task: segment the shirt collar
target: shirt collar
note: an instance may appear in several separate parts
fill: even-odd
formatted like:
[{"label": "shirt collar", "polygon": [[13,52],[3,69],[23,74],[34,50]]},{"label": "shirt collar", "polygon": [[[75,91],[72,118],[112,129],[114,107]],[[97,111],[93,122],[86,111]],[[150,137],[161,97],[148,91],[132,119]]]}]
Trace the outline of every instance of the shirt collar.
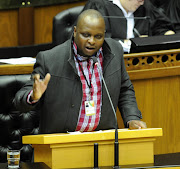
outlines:
[{"label": "shirt collar", "polygon": [[125,9],[123,7],[120,1],[121,0],[113,0],[113,4],[117,5],[122,11],[125,17],[129,17],[132,16],[133,12],[129,12],[127,13]]}]

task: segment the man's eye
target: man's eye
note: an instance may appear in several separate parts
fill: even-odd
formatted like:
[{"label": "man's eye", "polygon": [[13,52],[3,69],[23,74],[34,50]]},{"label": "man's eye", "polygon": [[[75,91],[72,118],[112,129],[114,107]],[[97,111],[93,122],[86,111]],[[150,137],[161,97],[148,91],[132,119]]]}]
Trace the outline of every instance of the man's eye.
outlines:
[{"label": "man's eye", "polygon": [[95,38],[97,39],[101,39],[102,37],[102,35],[96,35]]},{"label": "man's eye", "polygon": [[85,33],[83,33],[81,34],[85,37],[89,37],[89,34]]}]

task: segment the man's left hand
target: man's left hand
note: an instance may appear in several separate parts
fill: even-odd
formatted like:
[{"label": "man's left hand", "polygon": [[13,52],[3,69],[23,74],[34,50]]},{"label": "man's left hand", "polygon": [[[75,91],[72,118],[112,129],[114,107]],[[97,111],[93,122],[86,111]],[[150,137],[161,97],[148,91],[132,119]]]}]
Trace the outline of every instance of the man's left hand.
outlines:
[{"label": "man's left hand", "polygon": [[175,34],[175,32],[171,30],[168,31],[163,34],[166,35],[171,35]]},{"label": "man's left hand", "polygon": [[147,128],[146,123],[142,121],[138,120],[133,120],[129,121],[129,129],[138,129]]}]

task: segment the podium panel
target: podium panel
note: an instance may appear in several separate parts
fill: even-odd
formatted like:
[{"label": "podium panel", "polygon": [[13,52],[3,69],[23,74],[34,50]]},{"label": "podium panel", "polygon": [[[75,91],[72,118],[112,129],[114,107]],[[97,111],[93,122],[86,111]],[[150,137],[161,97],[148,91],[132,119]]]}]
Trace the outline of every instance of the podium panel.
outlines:
[{"label": "podium panel", "polygon": [[[64,134],[55,134],[39,135],[23,136],[23,144],[32,144],[34,148],[34,162],[43,162],[53,169],[67,168],[71,168],[94,167],[94,143],[98,143],[99,153],[99,166],[114,166],[114,130],[107,130],[105,131],[101,131],[82,133],[77,132]],[[120,129],[118,130],[119,138],[119,164],[122,165],[145,164],[154,162],[154,151],[153,144],[154,146],[155,137],[162,136],[162,128],[155,128],[153,129],[144,129],[138,130]]]}]

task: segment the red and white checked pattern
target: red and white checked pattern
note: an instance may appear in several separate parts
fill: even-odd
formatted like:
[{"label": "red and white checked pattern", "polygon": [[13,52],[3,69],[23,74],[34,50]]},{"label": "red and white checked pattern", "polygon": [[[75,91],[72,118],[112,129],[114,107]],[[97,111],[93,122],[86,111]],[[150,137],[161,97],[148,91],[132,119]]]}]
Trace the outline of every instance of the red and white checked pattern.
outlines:
[{"label": "red and white checked pattern", "polygon": [[[80,131],[83,132],[88,131],[92,131],[96,129],[99,123],[101,114],[102,95],[101,92],[102,85],[101,81],[101,77],[98,69],[96,65],[94,67],[93,76],[92,74],[93,66],[93,61],[94,60],[90,59],[87,61],[79,62],[79,64],[78,63],[76,58],[75,61],[76,67],[78,71],[78,76],[79,74],[82,84],[83,96],[80,110],[79,115],[78,123],[77,124],[76,131]],[[89,83],[90,85],[90,78],[91,80],[91,86],[92,84],[91,93],[91,100],[95,101],[94,102],[95,110],[95,115],[90,116],[86,116],[85,111],[85,106],[84,102],[88,100],[89,100],[89,96],[90,90],[88,86]],[[98,59],[97,57],[102,72],[102,52],[100,49],[99,55]],[[88,82],[88,85],[84,77],[79,65],[80,64]],[[92,76],[92,80],[91,77],[91,75]]]}]

